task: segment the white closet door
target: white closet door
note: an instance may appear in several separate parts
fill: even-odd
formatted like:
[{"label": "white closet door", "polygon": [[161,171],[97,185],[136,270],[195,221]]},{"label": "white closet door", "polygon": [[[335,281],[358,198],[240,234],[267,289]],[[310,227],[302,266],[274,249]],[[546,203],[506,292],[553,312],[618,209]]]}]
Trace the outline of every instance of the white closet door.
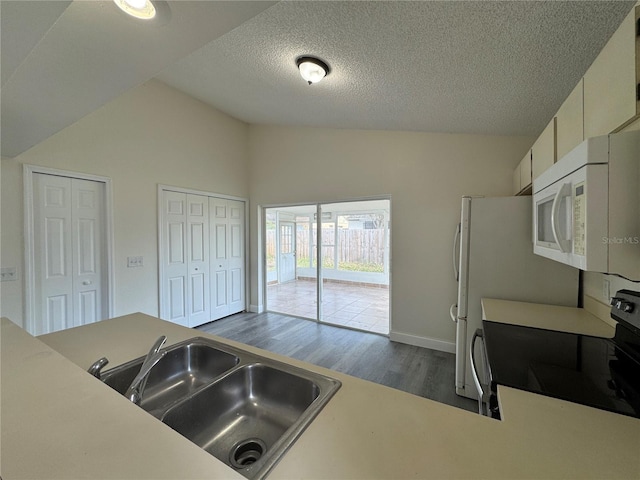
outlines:
[{"label": "white closet door", "polygon": [[229,314],[239,313],[245,309],[245,273],[244,269],[245,259],[245,250],[244,227],[245,221],[244,214],[244,202],[238,201],[228,201],[229,219],[228,263],[229,279]]},{"label": "white closet door", "polygon": [[73,310],[74,326],[84,325],[98,321],[104,318],[102,294],[103,290],[104,240],[104,185],[98,182],[76,179],[72,179],[72,196],[73,272]]},{"label": "white closet door", "polygon": [[211,263],[212,278],[211,285],[211,307],[212,319],[218,319],[229,315],[230,310],[228,296],[230,286],[228,253],[229,249],[228,241],[229,237],[229,209],[227,204],[227,200],[210,197],[209,199],[211,212],[210,217],[212,258]]},{"label": "white closet door", "polygon": [[34,220],[34,258],[36,299],[34,317],[34,336],[73,327],[73,268],[72,264],[73,254],[72,246],[71,191],[71,178],[39,174],[33,176],[34,186],[33,190]]},{"label": "white closet door", "polygon": [[188,208],[187,225],[187,249],[189,280],[187,292],[189,301],[188,309],[189,317],[188,326],[193,327],[209,322],[210,320],[209,251],[209,198],[201,195],[187,195]]},{"label": "white closet door", "polygon": [[187,242],[187,195],[183,193],[164,191],[163,196],[164,221],[163,225],[164,249],[163,255],[164,285],[162,302],[164,319],[188,327],[187,283],[188,271]]},{"label": "white closet door", "polygon": [[38,335],[98,321],[106,317],[106,306],[103,301],[105,233],[104,192],[104,183],[45,174],[33,174],[33,210],[35,295],[34,328],[33,334]]}]

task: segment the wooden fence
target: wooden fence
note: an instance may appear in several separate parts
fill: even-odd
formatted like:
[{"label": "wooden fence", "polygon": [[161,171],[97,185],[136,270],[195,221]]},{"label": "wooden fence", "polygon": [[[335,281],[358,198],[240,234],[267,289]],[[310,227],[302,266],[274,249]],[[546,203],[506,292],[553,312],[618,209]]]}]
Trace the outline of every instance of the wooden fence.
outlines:
[{"label": "wooden fence", "polygon": [[[349,229],[338,229],[337,243],[338,263],[384,264],[385,236],[384,229],[365,229],[361,230]],[[299,229],[296,236],[296,252],[298,261],[309,259],[309,231]],[[323,245],[323,257],[333,260],[335,238],[333,229],[322,229]],[[276,230],[266,230],[266,243],[267,257],[275,257],[276,251],[275,238]],[[315,256],[315,247],[311,254]]]}]

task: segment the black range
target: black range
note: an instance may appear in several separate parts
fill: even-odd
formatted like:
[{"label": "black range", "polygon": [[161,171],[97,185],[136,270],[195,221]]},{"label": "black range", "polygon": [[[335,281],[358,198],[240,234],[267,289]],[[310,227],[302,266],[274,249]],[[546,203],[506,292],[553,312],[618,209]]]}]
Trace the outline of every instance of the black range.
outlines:
[{"label": "black range", "polygon": [[640,293],[621,289],[612,300],[612,317],[618,322],[613,340],[602,338],[487,321],[483,322],[484,340],[489,367],[490,387],[491,392],[490,407],[493,416],[499,418],[496,399],[497,385],[503,385],[640,418]]}]

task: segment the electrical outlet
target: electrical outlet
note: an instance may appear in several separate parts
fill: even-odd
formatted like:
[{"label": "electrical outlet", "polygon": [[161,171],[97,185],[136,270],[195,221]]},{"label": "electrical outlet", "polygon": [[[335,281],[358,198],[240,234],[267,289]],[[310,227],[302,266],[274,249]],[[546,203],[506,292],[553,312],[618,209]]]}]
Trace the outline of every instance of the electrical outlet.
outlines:
[{"label": "electrical outlet", "polygon": [[16,267],[2,267],[4,268],[0,268],[0,281],[13,281],[17,280],[17,271]]},{"label": "electrical outlet", "polygon": [[603,281],[603,288],[602,295],[608,304],[611,298],[610,291],[610,281],[608,278],[604,278]]}]

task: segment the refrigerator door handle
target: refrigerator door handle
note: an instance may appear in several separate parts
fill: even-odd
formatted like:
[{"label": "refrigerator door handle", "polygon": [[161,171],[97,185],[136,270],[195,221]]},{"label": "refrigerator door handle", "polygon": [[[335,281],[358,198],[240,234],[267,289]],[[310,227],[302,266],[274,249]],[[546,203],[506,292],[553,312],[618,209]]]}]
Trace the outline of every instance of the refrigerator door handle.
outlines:
[{"label": "refrigerator door handle", "polygon": [[453,322],[456,323],[457,323],[457,303],[456,305],[455,303],[451,305],[450,310],[450,316]]},{"label": "refrigerator door handle", "polygon": [[458,243],[460,238],[461,229],[461,225],[462,224],[458,223],[454,236],[453,245],[453,266],[455,278],[456,281],[459,281],[459,269],[458,265],[459,251]]}]

